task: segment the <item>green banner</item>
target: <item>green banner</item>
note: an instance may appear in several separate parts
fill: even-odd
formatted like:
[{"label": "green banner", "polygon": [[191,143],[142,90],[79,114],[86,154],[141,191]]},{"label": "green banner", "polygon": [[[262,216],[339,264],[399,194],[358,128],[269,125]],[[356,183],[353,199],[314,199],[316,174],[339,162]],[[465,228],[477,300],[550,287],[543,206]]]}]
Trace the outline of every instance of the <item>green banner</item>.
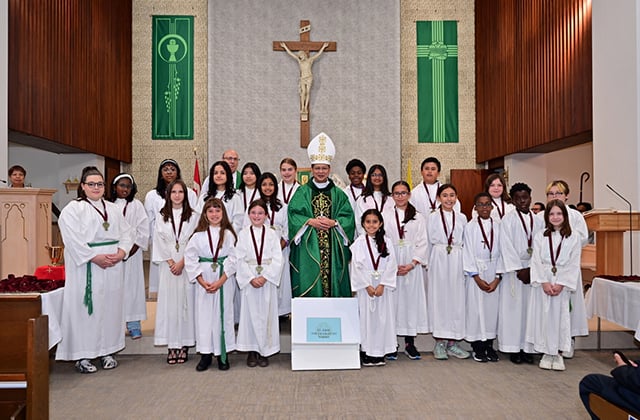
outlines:
[{"label": "green banner", "polygon": [[457,21],[416,21],[417,37],[418,134],[418,143],[457,143],[459,139],[458,104],[458,64]]},{"label": "green banner", "polygon": [[153,16],[152,63],[152,139],[173,140],[193,139],[194,122],[193,115],[193,26],[194,20],[193,16]]}]

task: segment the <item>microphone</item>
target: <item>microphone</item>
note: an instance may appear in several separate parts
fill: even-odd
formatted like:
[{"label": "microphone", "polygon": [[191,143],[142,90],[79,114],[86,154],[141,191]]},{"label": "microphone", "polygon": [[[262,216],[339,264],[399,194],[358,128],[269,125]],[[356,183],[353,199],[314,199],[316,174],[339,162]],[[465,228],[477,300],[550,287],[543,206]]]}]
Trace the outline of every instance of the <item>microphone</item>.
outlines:
[{"label": "microphone", "polygon": [[605,184],[607,188],[628,204],[629,208],[629,220],[630,224],[629,228],[630,252],[630,275],[633,275],[633,225],[632,204],[612,187],[608,184]]}]

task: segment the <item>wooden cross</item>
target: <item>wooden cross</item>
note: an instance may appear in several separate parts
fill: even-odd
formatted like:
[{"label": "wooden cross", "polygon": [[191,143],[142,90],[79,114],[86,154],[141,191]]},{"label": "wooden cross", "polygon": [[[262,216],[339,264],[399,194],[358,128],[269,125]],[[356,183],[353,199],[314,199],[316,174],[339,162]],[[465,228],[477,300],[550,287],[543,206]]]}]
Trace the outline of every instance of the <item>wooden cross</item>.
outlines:
[{"label": "wooden cross", "polygon": [[[310,32],[311,28],[309,20],[300,20],[300,41],[273,41],[273,51],[287,51],[281,44],[284,43],[290,51],[304,51],[311,61],[308,66],[310,71],[313,59],[325,51],[337,51],[337,42],[310,41]],[[301,93],[301,108],[305,106],[305,110],[301,109],[300,120],[300,147],[306,148],[310,140],[309,110],[308,99],[309,92],[307,92],[307,104],[303,106],[304,99],[302,99],[302,73],[301,75],[300,87]],[[311,52],[317,52],[315,56],[310,55]],[[301,74],[302,72],[302,63],[301,65]]]}]

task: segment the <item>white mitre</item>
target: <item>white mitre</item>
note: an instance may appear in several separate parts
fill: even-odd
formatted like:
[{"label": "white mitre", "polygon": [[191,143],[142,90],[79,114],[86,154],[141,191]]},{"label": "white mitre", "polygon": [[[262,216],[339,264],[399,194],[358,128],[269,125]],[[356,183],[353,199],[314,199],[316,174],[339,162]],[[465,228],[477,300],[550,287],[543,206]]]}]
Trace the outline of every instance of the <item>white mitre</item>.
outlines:
[{"label": "white mitre", "polygon": [[307,150],[311,165],[318,164],[324,164],[331,165],[333,159],[335,155],[335,147],[330,137],[323,132],[314,137],[308,146]]}]

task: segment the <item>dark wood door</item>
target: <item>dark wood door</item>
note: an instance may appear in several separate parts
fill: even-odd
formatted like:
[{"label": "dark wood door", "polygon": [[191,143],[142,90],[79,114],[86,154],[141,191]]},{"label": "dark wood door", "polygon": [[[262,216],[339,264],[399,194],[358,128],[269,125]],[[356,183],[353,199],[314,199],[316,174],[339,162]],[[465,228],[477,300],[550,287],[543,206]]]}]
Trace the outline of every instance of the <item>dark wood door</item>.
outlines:
[{"label": "dark wood door", "polygon": [[458,192],[458,198],[461,204],[461,210],[469,219],[471,216],[474,204],[473,200],[476,194],[483,191],[485,179],[491,174],[491,171],[483,169],[452,169],[450,172],[451,182],[456,188]]}]

